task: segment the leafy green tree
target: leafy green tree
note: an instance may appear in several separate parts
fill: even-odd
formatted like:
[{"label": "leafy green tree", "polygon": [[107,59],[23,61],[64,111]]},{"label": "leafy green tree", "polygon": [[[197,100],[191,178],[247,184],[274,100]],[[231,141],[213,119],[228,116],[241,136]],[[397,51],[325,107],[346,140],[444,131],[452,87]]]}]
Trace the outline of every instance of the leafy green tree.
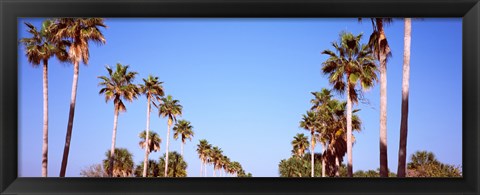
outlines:
[{"label": "leafy green tree", "polygon": [[[159,168],[161,168],[168,164],[168,173],[166,177],[187,177],[187,172],[186,170],[188,165],[187,164],[184,160],[182,156],[175,151],[169,153],[168,163],[166,163],[166,156],[165,154],[160,158],[159,163]],[[165,177],[161,175],[160,173],[159,177]]]},{"label": "leafy green tree", "polygon": [[[123,148],[115,148],[115,151],[112,159],[111,152],[112,151],[108,151],[105,153],[106,159],[103,160],[103,166],[104,170],[112,170],[112,174],[107,173],[109,177],[128,177],[132,176],[133,172],[134,163],[133,162],[133,155],[127,149]],[[113,159],[113,164],[109,162]]]},{"label": "leafy green tree", "polygon": [[[132,83],[135,77],[139,73],[128,71],[129,65],[124,66],[119,63],[118,62],[115,71],[107,65],[106,69],[108,73],[108,76],[101,76],[97,77],[102,81],[98,84],[103,87],[99,92],[99,94],[104,94],[106,102],[113,100],[114,104],[114,121],[112,139],[110,159],[110,163],[109,167],[112,168],[113,162],[113,155],[115,147],[117,128],[118,118],[119,112],[126,112],[127,110],[123,100],[131,102],[138,97],[139,91],[136,85]],[[112,176],[112,171],[111,169],[107,171],[109,175]]]},{"label": "leafy green tree", "polygon": [[38,67],[43,62],[43,132],[42,155],[42,177],[47,177],[48,173],[48,61],[51,57],[56,56],[58,60],[63,62],[68,60],[68,54],[65,48],[71,44],[67,41],[61,41],[53,42],[53,35],[49,29],[49,27],[53,20],[46,20],[42,22],[42,26],[40,30],[37,30],[35,26],[30,23],[24,23],[28,28],[28,32],[32,37],[20,39],[20,41],[25,48],[27,60],[35,67]]},{"label": "leafy green tree", "polygon": [[143,174],[144,170],[144,166],[143,162],[141,162],[135,167],[134,176],[136,177],[157,177],[160,175],[160,171],[161,169],[158,164],[157,161],[153,160],[149,160],[148,163],[147,171],[147,175],[145,176]]}]

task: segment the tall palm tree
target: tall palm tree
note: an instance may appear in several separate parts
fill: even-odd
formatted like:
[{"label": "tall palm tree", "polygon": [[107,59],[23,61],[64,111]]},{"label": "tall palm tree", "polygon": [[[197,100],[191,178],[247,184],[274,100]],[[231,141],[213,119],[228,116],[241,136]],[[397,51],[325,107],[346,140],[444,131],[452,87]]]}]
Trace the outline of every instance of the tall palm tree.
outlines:
[{"label": "tall palm tree", "polygon": [[[113,168],[113,158],[115,146],[117,129],[118,118],[119,112],[127,112],[126,107],[121,99],[131,102],[138,97],[139,91],[136,85],[132,83],[135,77],[138,73],[129,71],[129,65],[124,65],[117,63],[115,71],[110,67],[106,66],[107,73],[108,71],[108,76],[101,76],[97,77],[102,81],[98,84],[103,87],[99,92],[99,94],[104,94],[106,102],[113,99],[114,105],[114,121],[113,128],[111,149],[110,160],[110,166],[108,167]],[[112,170],[111,168],[108,172],[111,177],[112,175]]]},{"label": "tall palm tree", "polygon": [[58,18],[52,24],[49,29],[54,36],[52,40],[56,42],[64,40],[68,40],[71,44],[68,51],[70,60],[74,66],[74,70],[71,94],[70,107],[66,135],[64,150],[60,173],[60,177],[64,177],[65,175],[67,165],[73,126],[77,90],[78,84],[79,68],[81,60],[86,65],[89,61],[90,56],[89,49],[89,42],[92,41],[98,44],[105,44],[106,41],[99,27],[107,27],[102,18]]},{"label": "tall palm tree", "polygon": [[48,28],[51,24],[53,20],[45,20],[42,24],[40,31],[37,30],[35,26],[30,23],[25,23],[31,36],[30,38],[24,38],[19,41],[25,46],[27,60],[34,66],[32,67],[38,67],[43,62],[43,132],[42,155],[42,177],[47,177],[48,173],[48,61],[51,57],[56,56],[59,61],[68,61],[68,54],[65,48],[71,44],[67,41],[53,42],[52,39],[52,34]]},{"label": "tall palm tree", "polygon": [[375,58],[379,61],[380,65],[379,69],[380,71],[380,177],[388,177],[388,171],[387,138],[387,64],[388,60],[391,56],[391,52],[386,36],[384,29],[384,26],[392,22],[392,18],[370,18],[373,30],[369,40],[369,46],[372,50]]},{"label": "tall palm tree", "polygon": [[[161,98],[161,102],[163,103],[158,106],[159,114],[159,116],[168,118],[167,124],[168,130],[167,128],[166,147],[166,154],[169,154],[169,146],[170,128],[173,122],[176,122],[176,117],[182,114],[182,107],[179,103],[179,100],[175,100],[171,95],[169,95],[166,97]],[[166,178],[168,174],[168,171],[169,155],[166,155],[164,174]]]},{"label": "tall palm tree", "polygon": [[[139,146],[147,151],[147,155],[153,151],[154,152],[159,151],[160,149],[161,139],[158,134],[152,131],[149,131],[151,132],[147,134],[147,132],[146,131],[142,131],[139,135],[139,136],[141,139],[140,143],[139,141]],[[142,169],[142,176],[145,177],[147,176],[143,174],[145,170],[143,167],[146,164],[143,164]],[[148,134],[151,136],[148,138],[148,142],[145,140],[147,140],[147,136]]]},{"label": "tall palm tree", "polygon": [[211,147],[211,145],[209,145],[208,141],[204,139],[200,140],[199,139],[199,144],[197,144],[197,148],[196,150],[199,156],[201,163],[201,168],[200,175],[202,176],[204,175],[204,171],[203,170],[205,165],[206,167],[208,152],[210,151]]},{"label": "tall palm tree", "polygon": [[404,21],[405,22],[404,27],[404,46],[403,67],[402,90],[402,102],[401,115],[400,136],[399,147],[397,177],[406,177],[406,159],[407,145],[408,123],[408,113],[409,91],[410,64],[411,35],[411,18],[405,18]]},{"label": "tall palm tree", "polygon": [[[151,101],[155,106],[155,100],[159,100],[161,98],[160,97],[164,96],[164,90],[162,84],[163,82],[158,81],[158,77],[155,77],[151,75],[149,75],[147,79],[143,79],[144,83],[139,85],[139,89],[141,94],[144,94],[147,98],[147,113],[146,132],[146,136],[145,140],[149,140],[150,134],[149,136],[150,128],[150,121],[151,105]],[[149,151],[145,147],[145,153],[143,171],[143,177],[146,177],[147,171],[147,164]]]},{"label": "tall palm tree", "polygon": [[[133,156],[127,149],[123,148],[115,148],[115,151],[113,157],[111,155],[112,151],[108,151],[105,153],[106,159],[103,160],[104,171],[105,170],[112,170],[112,174],[109,175],[109,177],[127,177],[132,176],[133,172],[134,163],[133,162]],[[110,163],[111,159],[113,159],[113,160],[114,164]]]},{"label": "tall palm tree", "polygon": [[301,121],[300,122],[300,127],[305,129],[306,130],[310,131],[311,137],[310,145],[311,161],[311,177],[314,177],[314,159],[313,157],[314,153],[315,141],[315,137],[314,132],[315,134],[315,128],[318,127],[318,115],[316,112],[312,111],[307,111],[307,113],[303,115],[303,117]]},{"label": "tall palm tree", "polygon": [[303,157],[305,150],[307,150],[309,146],[309,142],[307,137],[303,133],[301,134],[297,133],[294,139],[291,143],[293,147],[293,151],[292,152],[298,157]]},{"label": "tall palm tree", "polygon": [[[165,154],[160,158],[159,162],[159,166],[160,168],[168,164],[168,174],[164,177],[187,177],[187,172],[186,170],[188,165],[187,164],[184,160],[182,156],[175,151],[171,152],[167,155],[171,157],[167,158]],[[161,178],[161,173],[160,176]]]},{"label": "tall palm tree", "polygon": [[[311,110],[314,110],[319,113],[317,115],[317,119],[319,122],[317,130],[318,134],[318,139],[322,145],[322,153],[324,154],[326,150],[326,143],[327,141],[325,133],[327,126],[326,121],[328,116],[328,112],[325,111],[325,108],[328,103],[332,97],[331,92],[332,91],[325,88],[321,88],[323,89],[319,92],[312,92],[312,95],[314,95],[314,97],[311,101],[312,105]],[[323,154],[322,159],[322,177],[325,177],[325,169],[326,171],[325,163],[325,159]]]},{"label": "tall palm tree", "polygon": [[329,50],[325,50],[321,53],[330,56],[323,64],[322,70],[324,74],[329,75],[329,82],[333,85],[333,89],[341,94],[346,92],[347,100],[346,108],[347,112],[347,140],[348,176],[353,177],[352,152],[352,104],[358,103],[358,93],[361,93],[355,89],[356,86],[359,82],[362,89],[366,90],[372,87],[377,78],[376,74],[377,68],[369,46],[364,44],[360,44],[362,34],[355,36],[351,33],[344,32],[340,33],[340,38],[339,42],[333,42],[332,45],[335,48],[336,52]]},{"label": "tall palm tree", "polygon": [[189,139],[191,142],[192,137],[194,136],[193,127],[189,121],[183,119],[178,121],[173,128],[174,132],[174,139],[177,140],[180,136],[181,138],[181,154],[183,157],[183,147],[186,142],[186,139]]},{"label": "tall palm tree", "polygon": [[215,178],[217,175],[217,171],[220,167],[220,160],[222,159],[223,153],[223,152],[219,147],[215,146],[212,148],[211,155],[211,161],[213,165],[214,170],[213,175]]}]

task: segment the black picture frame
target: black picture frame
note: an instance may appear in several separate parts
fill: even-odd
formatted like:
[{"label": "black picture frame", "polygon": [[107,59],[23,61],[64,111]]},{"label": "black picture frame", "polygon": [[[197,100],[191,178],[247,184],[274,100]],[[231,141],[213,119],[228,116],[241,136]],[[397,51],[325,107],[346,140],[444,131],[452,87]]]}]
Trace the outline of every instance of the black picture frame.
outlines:
[{"label": "black picture frame", "polygon": [[[0,194],[185,194],[398,194],[480,194],[479,169],[479,157],[480,140],[478,123],[479,119],[479,87],[480,7],[479,0],[296,0],[243,0],[120,0],[114,1],[96,0],[0,0],[0,41],[1,45],[0,54],[1,63],[0,68]],[[366,179],[354,178],[165,178],[161,179],[133,178],[17,178],[17,154],[18,148],[17,137],[18,95],[17,45],[17,17],[246,17],[250,18],[281,17],[457,17],[463,17],[463,36],[462,44],[463,56],[462,77],[463,171],[463,178],[370,178]]]}]

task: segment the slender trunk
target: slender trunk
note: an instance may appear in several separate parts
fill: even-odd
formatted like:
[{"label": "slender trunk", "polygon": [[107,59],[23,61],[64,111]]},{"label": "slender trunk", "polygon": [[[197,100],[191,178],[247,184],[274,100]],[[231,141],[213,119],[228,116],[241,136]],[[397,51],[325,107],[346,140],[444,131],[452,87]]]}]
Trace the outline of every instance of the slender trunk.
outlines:
[{"label": "slender trunk", "polygon": [[[347,115],[347,154],[348,161],[347,168],[347,173],[348,177],[352,177],[353,175],[352,153],[352,106],[352,102],[350,96],[350,87],[349,83],[347,82],[346,87],[347,103],[346,107]],[[347,77],[347,81],[351,80],[350,79],[349,80],[349,74]]]},{"label": "slender trunk", "polygon": [[[379,59],[380,63],[380,82],[381,86],[380,89],[380,177],[388,177],[387,139],[387,81],[386,58],[386,51],[380,51]],[[381,18],[377,18],[377,26],[379,31],[380,37],[377,44],[381,45],[381,42],[385,40],[385,34],[383,28],[383,22]]]},{"label": "slender trunk", "polygon": [[48,175],[48,123],[48,60],[44,60],[43,63],[44,63],[43,70],[43,136],[42,155],[42,177],[47,177]]},{"label": "slender trunk", "polygon": [[79,61],[75,61],[74,64],[74,72],[72,86],[71,97],[69,115],[68,121],[67,128],[65,143],[62,161],[60,173],[60,177],[65,177],[66,169],[68,161],[68,158],[70,146],[72,131],[73,127],[74,117],[76,98],[76,94],[78,85],[79,67]]},{"label": "slender trunk", "polygon": [[411,34],[411,18],[405,18],[404,51],[404,57],[402,85],[402,100],[401,115],[400,136],[398,162],[397,177],[406,177],[406,150],[407,144],[408,122],[408,114],[409,92],[409,84],[410,62],[410,56]]},{"label": "slender trunk", "polygon": [[164,176],[167,177],[168,170],[168,166],[169,152],[169,141],[170,129],[171,123],[172,123],[170,119],[169,118],[168,123],[167,135],[166,144],[166,158],[165,163]]},{"label": "slender trunk", "polygon": [[213,176],[216,177],[216,169],[214,164],[213,169]]},{"label": "slender trunk", "polygon": [[340,165],[339,159],[337,155],[334,156],[336,156],[335,159],[335,175],[336,177],[340,177],[339,171]]},{"label": "slender trunk", "polygon": [[201,167],[200,172],[200,177],[204,176],[203,175],[203,165],[204,161],[202,158],[200,162],[201,162],[201,166],[200,169]]},{"label": "slender trunk", "polygon": [[183,157],[184,143],[185,142],[181,142],[181,156]]},{"label": "slender trunk", "polygon": [[116,135],[117,130],[118,114],[118,107],[119,106],[115,105],[114,114],[114,123],[113,127],[112,138],[111,149],[109,159],[109,168],[108,172],[110,178],[111,177],[113,176],[114,156],[115,149]]},{"label": "slender trunk", "polygon": [[147,167],[149,151],[148,152],[150,142],[148,141],[150,140],[149,136],[150,118],[151,106],[150,102],[151,98],[148,94],[147,97],[147,113],[146,130],[145,147],[144,168],[143,166],[143,177],[147,177]]},{"label": "slender trunk", "polygon": [[322,157],[322,177],[325,177],[326,175],[326,169],[325,171],[326,166],[325,162],[326,152],[326,147],[323,143],[322,145],[322,150],[323,148]]},{"label": "slender trunk", "polygon": [[207,161],[205,161],[204,166],[204,176],[207,177],[208,177],[207,166]]},{"label": "slender trunk", "polygon": [[314,133],[312,129],[311,132],[311,177],[314,177]]}]

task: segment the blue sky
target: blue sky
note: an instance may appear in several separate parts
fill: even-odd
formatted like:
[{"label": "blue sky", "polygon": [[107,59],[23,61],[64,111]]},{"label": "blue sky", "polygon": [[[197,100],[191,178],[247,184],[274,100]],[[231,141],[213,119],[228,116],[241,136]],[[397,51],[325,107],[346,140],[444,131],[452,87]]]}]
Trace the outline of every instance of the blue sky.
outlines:
[{"label": "blue sky", "polygon": [[[107,18],[105,22],[109,28],[102,30],[107,41],[102,47],[91,43],[89,65],[80,67],[76,111],[68,167],[66,176],[79,176],[80,170],[105,158],[105,152],[110,148],[113,124],[113,102],[106,103],[99,93],[98,76],[107,74],[104,66],[118,63],[130,65],[130,69],[139,73],[134,82],[138,84],[151,73],[164,82],[165,91],[179,101],[184,108],[182,118],[190,121],[194,127],[195,137],[186,143],[184,153],[188,168],[188,176],[200,176],[200,162],[195,149],[199,139],[207,139],[213,146],[219,146],[230,159],[241,163],[245,170],[255,176],[278,177],[278,163],[291,155],[291,141],[296,133],[309,133],[299,127],[300,118],[310,107],[311,92],[330,87],[326,76],[321,73],[320,69],[327,56],[319,54],[326,49],[331,49],[331,42],[337,40],[339,32],[365,33],[362,43],[366,42],[372,30],[370,22],[358,23],[356,18],[338,19],[165,19],[119,19]],[[408,146],[408,157],[416,150],[433,151],[441,162],[462,166],[462,74],[461,18],[453,19],[428,18],[412,21],[411,65]],[[33,68],[26,59],[24,48],[18,47],[19,75],[19,177],[41,176],[42,121],[42,68]],[[73,69],[71,63],[60,63],[55,59],[50,59],[49,67],[49,176],[58,177],[66,133]],[[388,163],[391,171],[396,172],[397,166],[400,119],[403,52],[403,20],[397,19],[385,29],[393,55],[388,64]],[[369,101],[369,105],[359,104],[359,115],[363,122],[362,132],[355,134],[357,141],[353,148],[353,170],[375,169],[379,167],[379,83],[364,95]],[[146,98],[142,96],[135,101],[126,104],[127,112],[119,115],[116,146],[126,148],[133,153],[136,165],[143,160],[144,151],[138,146],[140,132],[146,128]],[[158,111],[154,109],[151,116],[151,129],[157,132],[163,140],[160,152],[150,154],[150,158],[157,160],[165,151],[167,120],[158,116]],[[42,19],[18,19],[19,39],[28,36],[23,22],[28,21],[39,27]],[[180,151],[180,141],[171,139],[170,150]],[[213,174],[210,166],[207,173]],[[336,95],[340,100],[346,97]]]}]

